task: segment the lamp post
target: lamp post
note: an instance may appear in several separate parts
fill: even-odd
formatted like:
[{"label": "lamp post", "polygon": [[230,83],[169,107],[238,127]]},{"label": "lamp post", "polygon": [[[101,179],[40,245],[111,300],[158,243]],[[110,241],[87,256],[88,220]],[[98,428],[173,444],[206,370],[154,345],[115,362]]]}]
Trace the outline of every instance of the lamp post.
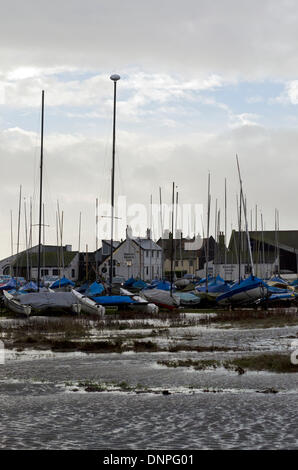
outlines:
[{"label": "lamp post", "polygon": [[113,136],[112,159],[112,165],[111,188],[111,234],[110,257],[110,270],[109,274],[110,282],[110,295],[112,291],[113,265],[113,233],[114,211],[114,187],[115,165],[115,141],[116,133],[115,135],[116,119],[116,94],[117,82],[120,78],[120,75],[114,74],[109,77],[114,83],[114,96],[113,119]]}]

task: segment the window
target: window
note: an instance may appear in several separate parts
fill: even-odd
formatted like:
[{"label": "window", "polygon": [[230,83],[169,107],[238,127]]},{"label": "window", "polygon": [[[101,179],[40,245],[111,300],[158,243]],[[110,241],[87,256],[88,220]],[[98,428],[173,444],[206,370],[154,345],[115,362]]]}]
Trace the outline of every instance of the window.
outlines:
[{"label": "window", "polygon": [[152,257],[154,257],[154,250],[152,250]]},{"label": "window", "polygon": [[149,251],[147,249],[146,251],[146,257],[150,256],[149,255]]},{"label": "window", "polygon": [[54,276],[58,276],[59,274],[59,270],[58,269],[54,269],[53,268],[52,273]]},{"label": "window", "polygon": [[71,273],[71,277],[74,278],[75,276],[75,269],[72,269]]},{"label": "window", "polygon": [[193,266],[193,260],[189,260],[189,266]]},{"label": "window", "polygon": [[147,265],[146,270],[146,275],[150,274],[149,273],[149,269]]},{"label": "window", "polygon": [[156,252],[156,257],[159,258],[159,251]]},{"label": "window", "polygon": [[41,276],[45,276],[49,275],[49,270],[47,269],[41,269]]}]

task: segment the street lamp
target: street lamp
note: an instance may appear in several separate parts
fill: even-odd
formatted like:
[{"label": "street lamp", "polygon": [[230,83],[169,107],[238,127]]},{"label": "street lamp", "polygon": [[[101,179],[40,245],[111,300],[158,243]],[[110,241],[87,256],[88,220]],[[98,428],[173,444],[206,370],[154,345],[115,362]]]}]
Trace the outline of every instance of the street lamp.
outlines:
[{"label": "street lamp", "polygon": [[110,279],[110,294],[112,293],[112,289],[113,267],[113,232],[114,210],[114,184],[115,162],[115,138],[116,116],[116,92],[117,82],[120,78],[120,75],[114,74],[109,77],[114,83],[114,97],[113,120],[113,138],[112,161],[112,165],[111,188],[111,235],[110,258],[110,271],[109,275]]}]

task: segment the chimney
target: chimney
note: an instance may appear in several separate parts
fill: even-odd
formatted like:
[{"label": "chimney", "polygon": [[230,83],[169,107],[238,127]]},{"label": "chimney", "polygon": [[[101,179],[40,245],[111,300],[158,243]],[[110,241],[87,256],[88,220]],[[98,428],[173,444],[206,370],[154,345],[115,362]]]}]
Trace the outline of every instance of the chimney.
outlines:
[{"label": "chimney", "polygon": [[151,230],[148,228],[147,227],[146,234],[147,239],[149,239],[150,241],[151,237]]},{"label": "chimney", "polygon": [[127,224],[126,231],[126,239],[131,238],[132,238],[132,228],[128,225]]}]

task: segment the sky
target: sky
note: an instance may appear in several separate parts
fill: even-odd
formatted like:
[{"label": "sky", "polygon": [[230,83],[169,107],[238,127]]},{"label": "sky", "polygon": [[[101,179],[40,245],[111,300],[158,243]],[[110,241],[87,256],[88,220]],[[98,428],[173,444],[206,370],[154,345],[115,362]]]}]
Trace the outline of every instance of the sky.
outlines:
[{"label": "sky", "polygon": [[[32,199],[33,244],[37,243],[40,142],[41,92],[45,91],[44,169],[45,242],[55,244],[57,237],[56,213],[63,210],[63,243],[78,249],[80,212],[81,216],[80,249],[92,251],[96,246],[96,197],[100,205],[99,238],[109,230],[110,219],[101,204],[109,203],[112,155],[113,84],[109,77],[116,72],[122,77],[117,84],[116,152],[115,196],[125,197],[130,216],[126,218],[116,211],[115,227],[123,238],[126,223],[133,225],[137,235],[145,235],[146,228],[151,224],[155,239],[159,234],[156,221],[150,222],[150,200],[159,205],[159,187],[163,203],[170,204],[173,181],[179,194],[179,203],[186,205],[201,205],[203,211],[202,226],[189,221],[187,229],[190,236],[195,231],[206,231],[206,211],[208,173],[211,180],[211,233],[215,226],[215,207],[220,210],[220,229],[224,230],[224,185],[227,180],[227,233],[237,226],[236,194],[240,192],[235,154],[239,157],[249,222],[260,227],[262,214],[265,229],[274,229],[276,208],[279,212],[279,229],[298,229],[297,197],[298,121],[298,3],[291,0],[237,0],[158,0],[113,0],[51,0],[1,0],[0,57],[0,150],[1,172],[0,199],[1,228],[0,235],[0,260],[11,254],[11,212],[12,216],[13,252],[17,251],[19,190],[22,185],[19,251],[26,248],[25,206],[28,232],[30,205]],[[147,220],[134,226],[134,209],[142,204],[147,210]]]}]

